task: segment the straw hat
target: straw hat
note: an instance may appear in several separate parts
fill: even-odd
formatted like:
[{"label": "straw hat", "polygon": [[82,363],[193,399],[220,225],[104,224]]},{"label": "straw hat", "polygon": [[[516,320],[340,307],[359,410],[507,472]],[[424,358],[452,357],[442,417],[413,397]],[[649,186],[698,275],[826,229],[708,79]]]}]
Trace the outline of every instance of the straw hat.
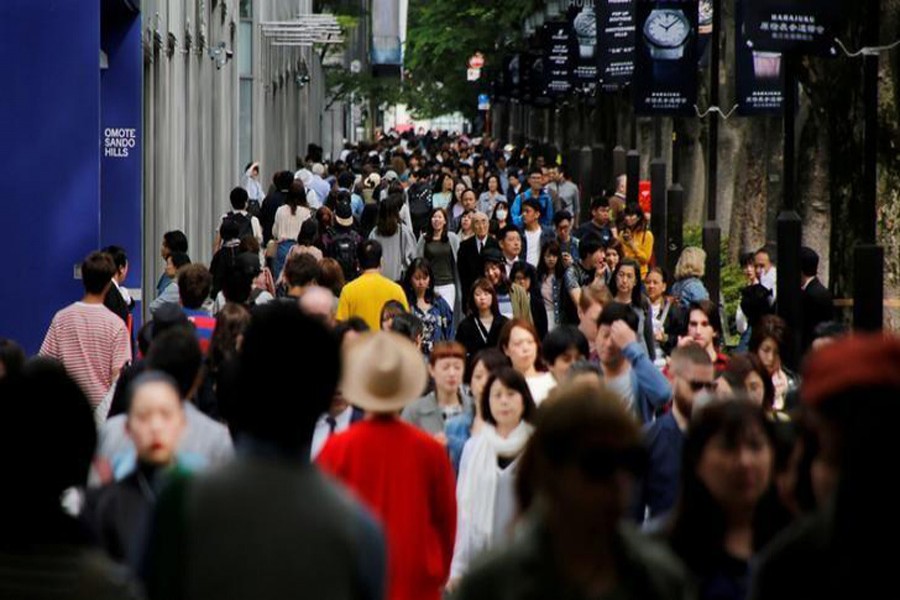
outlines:
[{"label": "straw hat", "polygon": [[349,402],[367,411],[377,413],[388,413],[397,412],[422,395],[427,382],[427,373],[422,356],[411,341],[395,333],[382,331],[366,334],[350,345],[344,352],[344,369],[340,389]]}]

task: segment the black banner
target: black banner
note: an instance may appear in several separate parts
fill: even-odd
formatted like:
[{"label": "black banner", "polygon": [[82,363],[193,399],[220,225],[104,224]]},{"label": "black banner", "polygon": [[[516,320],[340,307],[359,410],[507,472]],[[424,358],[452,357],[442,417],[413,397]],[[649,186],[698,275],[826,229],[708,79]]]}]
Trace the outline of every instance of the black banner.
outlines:
[{"label": "black banner", "polygon": [[736,89],[738,113],[745,116],[762,115],[778,115],[782,113],[784,102],[784,76],[782,56],[780,53],[756,50],[752,46],[752,42],[747,38],[744,17],[746,6],[757,0],[735,0]]},{"label": "black banner", "polygon": [[698,71],[697,43],[698,37],[698,0],[640,0],[637,4],[637,32],[635,76],[633,82],[633,95],[636,113],[646,115],[694,115],[697,101]]},{"label": "black banner", "polygon": [[503,60],[503,88],[508,96],[512,99],[521,100],[523,93],[523,89],[521,71],[521,57],[520,53],[514,53]]},{"label": "black banner", "polygon": [[545,54],[544,59],[543,72],[546,95],[553,96],[561,96],[569,93],[572,89],[575,76],[573,72],[574,57],[578,50],[574,47],[572,32],[568,21],[555,21],[543,24],[541,35],[542,39],[542,45]]},{"label": "black banner", "polygon": [[597,30],[600,35],[598,66],[598,77],[604,89],[613,90],[631,83],[635,68],[635,43],[636,39],[635,0],[598,0],[596,12],[598,21]]},{"label": "black banner", "polygon": [[752,42],[755,50],[774,52],[795,52],[801,54],[824,56],[832,56],[836,54],[834,43],[840,20],[840,0],[754,0],[745,4],[745,23],[747,30],[747,36]]},{"label": "black banner", "polygon": [[598,72],[597,57],[599,49],[598,40],[597,18],[595,10],[595,0],[568,0],[563,4],[572,39],[573,58],[572,63],[572,85],[574,90],[584,94],[593,94],[598,84]]}]

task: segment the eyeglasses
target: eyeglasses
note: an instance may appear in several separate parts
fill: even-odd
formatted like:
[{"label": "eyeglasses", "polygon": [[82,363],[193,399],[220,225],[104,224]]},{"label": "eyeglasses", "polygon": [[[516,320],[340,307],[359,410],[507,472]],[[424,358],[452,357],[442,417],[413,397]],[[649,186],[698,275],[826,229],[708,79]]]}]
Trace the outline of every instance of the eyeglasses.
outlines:
[{"label": "eyeglasses", "polygon": [[703,389],[710,391],[715,391],[717,387],[716,381],[702,381],[692,380],[687,382],[693,392],[698,392]]}]

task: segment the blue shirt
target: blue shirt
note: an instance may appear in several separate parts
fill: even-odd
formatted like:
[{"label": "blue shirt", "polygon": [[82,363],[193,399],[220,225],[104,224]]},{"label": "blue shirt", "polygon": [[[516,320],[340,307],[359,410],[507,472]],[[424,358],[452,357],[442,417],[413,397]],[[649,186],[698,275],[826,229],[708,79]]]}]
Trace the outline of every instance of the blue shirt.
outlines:
[{"label": "blue shirt", "polygon": [[[544,226],[553,228],[553,204],[549,194],[546,190],[542,189],[540,192],[537,200],[541,207],[540,223]],[[524,192],[517,195],[510,209],[510,215],[515,226],[522,230],[524,225],[522,217],[522,205],[524,201],[533,198],[533,193],[530,188]]]},{"label": "blue shirt", "polygon": [[685,435],[680,429],[671,411],[644,428],[645,445],[648,450],[648,467],[643,482],[638,510],[636,515],[638,522],[642,521],[645,514],[652,519],[668,512],[674,508],[679,488],[682,455]]}]

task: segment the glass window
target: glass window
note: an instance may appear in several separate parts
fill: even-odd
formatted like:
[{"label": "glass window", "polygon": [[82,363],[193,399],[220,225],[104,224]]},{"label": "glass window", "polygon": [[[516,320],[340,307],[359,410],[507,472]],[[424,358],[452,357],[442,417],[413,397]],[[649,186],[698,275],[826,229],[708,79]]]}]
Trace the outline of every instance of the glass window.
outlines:
[{"label": "glass window", "polygon": [[253,79],[241,79],[239,86],[239,157],[241,166],[248,164],[253,160],[252,155],[252,105],[253,83]]},{"label": "glass window", "polygon": [[238,67],[240,76],[253,76],[253,64],[252,60],[253,54],[253,23],[250,21],[241,21],[239,26],[238,49]]},{"label": "glass window", "polygon": [[241,19],[252,19],[252,0],[240,0],[239,11],[239,15]]}]

